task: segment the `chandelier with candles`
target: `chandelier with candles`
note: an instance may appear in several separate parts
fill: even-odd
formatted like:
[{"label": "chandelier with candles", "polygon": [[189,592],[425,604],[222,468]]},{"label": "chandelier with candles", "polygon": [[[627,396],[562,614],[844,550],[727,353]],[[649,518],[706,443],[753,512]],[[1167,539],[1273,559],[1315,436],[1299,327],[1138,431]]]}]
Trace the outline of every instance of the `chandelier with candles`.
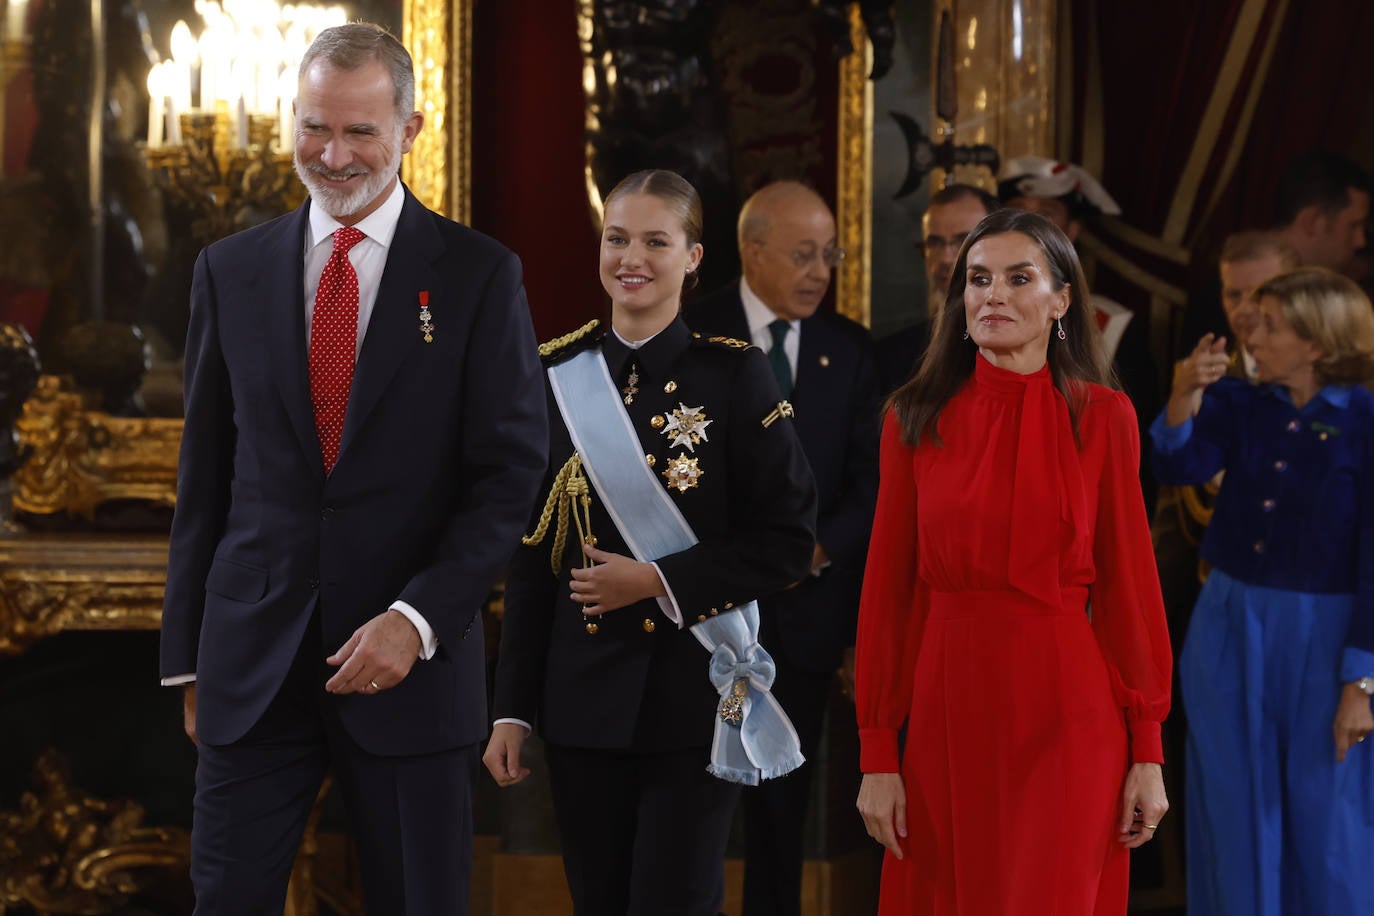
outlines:
[{"label": "chandelier with candles", "polygon": [[178,21],[170,32],[171,58],[154,64],[148,75],[149,108],[146,157],[165,195],[192,215],[192,232],[203,245],[228,235],[264,216],[275,215],[297,205],[303,193],[293,176],[294,119],[292,110],[300,60],[320,30],[347,21],[343,8],[284,4],[271,0],[196,0],[195,8],[203,24],[198,37],[185,21]]}]

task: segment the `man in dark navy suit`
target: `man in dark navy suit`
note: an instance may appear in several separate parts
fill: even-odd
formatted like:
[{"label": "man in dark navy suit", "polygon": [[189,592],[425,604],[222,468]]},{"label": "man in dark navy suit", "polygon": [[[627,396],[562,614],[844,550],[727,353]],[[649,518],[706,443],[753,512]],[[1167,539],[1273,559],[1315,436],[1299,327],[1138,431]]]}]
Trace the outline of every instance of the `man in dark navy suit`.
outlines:
[{"label": "man in dark navy suit", "polygon": [[[738,232],[743,274],[741,280],[687,308],[684,316],[696,332],[750,340],[766,352],[784,397],[795,407],[795,428],[815,477],[819,499],[816,545],[810,574],[794,587],[760,600],[761,641],[778,663],[774,693],[797,728],[803,752],[813,762],[818,753],[825,707],[845,650],[853,644],[858,601],[877,488],[879,386],[870,337],[861,325],[819,307],[844,251],[837,247],[834,217],[822,197],[800,183],[778,182],[759,190],[741,209]],[[810,763],[787,776],[745,790],[746,869],[744,891],[744,916],[799,913],[804,825],[813,767]]]},{"label": "man in dark navy suit", "polygon": [[311,199],[296,212],[208,247],[196,263],[186,355],[186,416],[163,617],[161,669],[164,684],[186,684],[186,730],[199,744],[191,865],[199,915],[281,913],[293,856],[326,769],[332,770],[356,836],[368,913],[466,913],[471,857],[471,779],[486,726],[484,651],[479,610],[495,577],[516,546],[543,474],[548,436],[540,369],[517,258],[497,243],[426,209],[399,183],[398,166],[421,127],[410,57],[396,39],[374,25],[352,24],[323,31],[302,61],[296,108],[296,165]]}]

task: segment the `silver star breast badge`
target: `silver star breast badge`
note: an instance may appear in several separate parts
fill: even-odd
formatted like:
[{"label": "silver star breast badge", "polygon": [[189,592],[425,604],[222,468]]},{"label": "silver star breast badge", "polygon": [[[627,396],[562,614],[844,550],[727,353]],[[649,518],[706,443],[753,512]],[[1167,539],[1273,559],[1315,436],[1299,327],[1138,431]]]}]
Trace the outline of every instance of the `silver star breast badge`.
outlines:
[{"label": "silver star breast badge", "polygon": [[702,407],[690,408],[680,401],[679,408],[669,412],[667,421],[661,432],[669,438],[670,447],[684,446],[690,451],[694,452],[695,445],[703,441],[709,441],[705,430],[713,421],[706,418]]}]

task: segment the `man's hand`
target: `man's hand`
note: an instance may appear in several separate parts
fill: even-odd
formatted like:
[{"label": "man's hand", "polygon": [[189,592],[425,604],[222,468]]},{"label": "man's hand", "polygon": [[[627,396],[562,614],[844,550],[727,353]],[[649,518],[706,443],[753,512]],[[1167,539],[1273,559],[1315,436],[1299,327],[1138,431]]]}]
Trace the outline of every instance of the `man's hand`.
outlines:
[{"label": "man's hand", "polygon": [[198,745],[198,739],[196,731],[196,684],[193,682],[185,685],[183,692],[183,726],[186,734],[194,744]]},{"label": "man's hand", "polygon": [[527,736],[527,729],[517,723],[503,722],[495,725],[486,750],[483,756],[483,762],[499,786],[505,787],[519,783],[529,775],[530,769],[520,766],[520,753]]},{"label": "man's hand", "polygon": [[584,553],[597,565],[587,568],[572,568],[570,587],[573,600],[583,605],[583,614],[596,616],[628,606],[645,599],[665,595],[665,588],[652,564],[639,562],[629,557],[600,550],[589,545],[584,545]]},{"label": "man's hand", "polygon": [[374,693],[396,686],[406,677],[418,658],[421,647],[420,637],[413,624],[400,612],[389,610],[370,620],[357,630],[338,651],[326,659],[328,664],[341,667],[325,686],[326,691],[337,694],[358,693]]}]

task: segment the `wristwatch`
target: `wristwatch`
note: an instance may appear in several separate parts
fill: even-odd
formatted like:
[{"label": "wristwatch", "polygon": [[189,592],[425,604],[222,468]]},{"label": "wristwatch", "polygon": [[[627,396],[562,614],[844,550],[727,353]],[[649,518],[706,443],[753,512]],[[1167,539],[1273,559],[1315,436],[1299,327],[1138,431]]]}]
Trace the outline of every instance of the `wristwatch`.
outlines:
[{"label": "wristwatch", "polygon": [[1374,697],[1374,678],[1370,677],[1365,677],[1360,679],[1356,682],[1356,686],[1364,693],[1369,696]]}]

